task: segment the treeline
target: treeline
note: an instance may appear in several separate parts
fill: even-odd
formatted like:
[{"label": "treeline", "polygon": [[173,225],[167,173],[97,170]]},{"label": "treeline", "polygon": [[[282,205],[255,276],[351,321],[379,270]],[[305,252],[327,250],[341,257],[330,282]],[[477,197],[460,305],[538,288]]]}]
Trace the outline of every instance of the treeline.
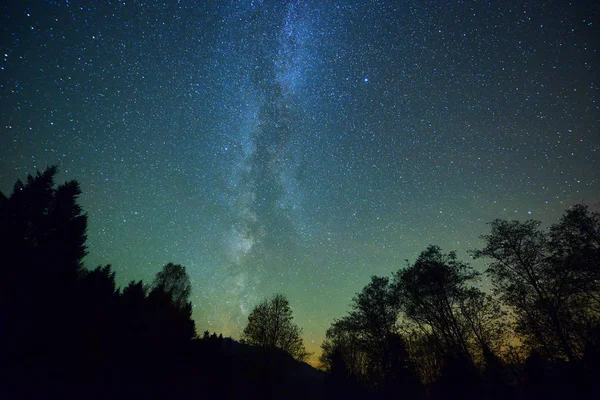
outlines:
[{"label": "treeline", "polygon": [[[171,399],[176,398],[318,398],[321,391],[322,374],[306,365],[297,363],[292,356],[276,348],[263,349],[238,343],[221,335],[205,333],[203,339],[197,338],[192,313],[190,280],[183,266],[170,263],[164,266],[151,283],[132,281],[121,290],[115,284],[115,272],[108,265],[89,270],[84,267],[87,218],[77,203],[80,190],[76,180],[55,187],[54,178],[58,170],[53,167],[17,183],[9,198],[0,193],[0,238],[2,259],[0,270],[0,398],[64,399],[117,398]],[[300,333],[289,324],[279,324],[278,332],[287,332],[287,338]],[[290,310],[281,303],[280,312]],[[247,334],[248,341],[257,335]],[[295,349],[304,349],[295,342]]]},{"label": "treeline", "polygon": [[411,264],[389,277],[372,277],[371,282],[352,299],[351,310],[328,329],[322,348],[321,364],[330,374],[328,379],[330,395],[342,398],[368,396],[445,399],[537,399],[600,398],[600,391],[596,380],[600,372],[600,214],[591,212],[584,205],[577,205],[565,212],[560,221],[547,230],[542,230],[538,221],[525,222],[496,220],[490,224],[490,233],[482,236],[485,248],[471,252],[473,257],[486,259],[489,264],[484,276],[491,282],[492,294],[483,291],[477,286],[483,276],[459,259],[454,252],[444,253],[438,246],[430,246]]},{"label": "treeline", "polygon": [[287,398],[528,399],[600,398],[596,377],[600,374],[600,215],[578,205],[570,209],[548,230],[541,229],[539,222],[492,221],[489,234],[483,235],[484,247],[471,254],[489,261],[485,276],[492,285],[491,294],[478,288],[483,275],[437,246],[429,246],[417,259],[389,277],[375,277],[352,299],[351,310],[327,330],[320,360],[327,375],[301,362],[309,355],[304,347],[301,328],[295,324],[287,297],[279,293],[257,305],[251,313],[240,343],[207,331],[198,339],[192,317],[191,284],[184,267],[169,262],[150,283],[132,281],[121,290],[115,283],[115,272],[107,265],[89,271],[84,265],[87,218],[77,203],[80,190],[76,180],[55,186],[56,167],[49,169],[16,183],[10,197],[0,193],[0,398],[9,398]]},{"label": "treeline", "polygon": [[191,317],[192,306],[189,300],[191,285],[184,267],[170,263],[165,266],[148,286],[141,281],[129,283],[121,292],[115,285],[115,274],[108,265],[87,271],[81,262],[86,253],[86,232],[87,218],[77,203],[80,190],[77,182],[71,181],[55,188],[54,179],[56,168],[50,168],[34,177],[30,175],[26,183],[18,181],[10,197],[0,196],[0,241],[2,245],[2,265],[0,269],[0,297],[3,394],[16,393],[43,396],[87,396],[91,387],[100,398],[104,391],[111,393],[111,386],[135,388],[139,395],[145,395],[147,382],[164,378],[164,370],[178,363],[176,359],[183,348],[195,335],[194,323]]}]

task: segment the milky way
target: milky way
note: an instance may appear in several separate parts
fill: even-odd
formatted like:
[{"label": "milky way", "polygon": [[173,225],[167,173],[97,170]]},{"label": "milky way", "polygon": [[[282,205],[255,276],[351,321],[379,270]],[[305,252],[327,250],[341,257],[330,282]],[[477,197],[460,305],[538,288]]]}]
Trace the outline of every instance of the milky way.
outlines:
[{"label": "milky way", "polygon": [[218,39],[224,48],[218,48],[214,57],[215,69],[211,72],[219,78],[218,92],[226,94],[215,130],[222,136],[218,142],[224,163],[219,172],[223,181],[223,206],[231,212],[231,226],[224,233],[224,245],[228,262],[222,291],[227,293],[229,309],[222,318],[234,318],[237,325],[244,323],[249,307],[259,301],[257,288],[269,271],[265,271],[264,260],[273,247],[281,247],[283,238],[292,236],[300,238],[311,229],[304,215],[304,188],[298,180],[299,167],[308,159],[306,152],[310,134],[303,127],[309,114],[300,101],[307,87],[307,75],[311,70],[311,49],[319,38],[312,31],[311,14],[313,10],[300,2],[291,2],[284,4],[249,6],[242,10],[235,6],[223,13],[228,16]]},{"label": "milky way", "polygon": [[120,285],[137,278],[148,282],[167,261],[186,265],[193,283],[194,316],[199,331],[208,330],[238,337],[250,310],[258,301],[279,291],[287,294],[310,351],[316,351],[332,319],[343,315],[352,297],[374,275],[388,275],[432,243],[468,259],[467,250],[480,246],[487,222],[497,218],[535,218],[550,224],[569,206],[581,201],[596,208],[600,192],[598,83],[600,22],[595,2],[489,1],[485,2],[409,1],[139,1],[26,2],[3,1],[1,57],[0,191],[9,192],[15,179],[54,163],[61,167],[60,180],[78,178],[83,188],[82,204],[89,216],[87,267],[112,263]]}]

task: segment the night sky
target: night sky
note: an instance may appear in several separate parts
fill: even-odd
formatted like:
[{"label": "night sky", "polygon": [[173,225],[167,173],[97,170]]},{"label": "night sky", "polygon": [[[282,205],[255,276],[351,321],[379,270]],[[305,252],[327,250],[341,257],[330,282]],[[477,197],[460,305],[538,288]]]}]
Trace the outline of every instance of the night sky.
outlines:
[{"label": "night sky", "polygon": [[296,321],[304,330],[308,349],[316,352],[332,319],[343,316],[353,295],[367,284],[371,275],[389,275],[431,244],[458,251],[459,258],[469,260],[466,251],[480,246],[486,223],[496,218],[538,219],[547,224],[555,221],[568,206],[581,202],[597,208],[600,198],[599,9],[596,1],[292,1],[2,1],[0,80],[0,190],[9,194],[16,179],[56,163],[60,168],[59,181],[77,178],[83,189],[81,203],[89,217],[87,267],[111,263],[122,286],[134,278],[149,282],[167,261],[185,265],[193,283],[194,318],[199,332],[208,329],[238,338],[253,305],[278,291],[290,298]]}]

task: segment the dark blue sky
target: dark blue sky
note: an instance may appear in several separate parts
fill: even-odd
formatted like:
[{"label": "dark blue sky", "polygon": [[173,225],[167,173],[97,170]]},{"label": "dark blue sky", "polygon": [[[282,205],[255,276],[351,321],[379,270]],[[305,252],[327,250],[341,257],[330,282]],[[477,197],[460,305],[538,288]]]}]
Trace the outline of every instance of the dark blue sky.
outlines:
[{"label": "dark blue sky", "polygon": [[599,6],[593,1],[489,1],[483,2],[437,1],[10,1],[2,2],[0,76],[0,191],[9,192],[15,180],[53,163],[61,166],[60,180],[79,179],[84,192],[81,202],[89,216],[88,267],[112,263],[121,285],[134,278],[149,281],[167,261],[186,265],[193,282],[194,315],[198,329],[238,336],[249,311],[259,300],[279,290],[287,294],[311,350],[315,351],[332,319],[343,315],[353,294],[366,284],[371,274],[388,275],[433,243],[467,260],[466,250],[478,247],[487,222],[495,218],[539,219],[551,223],[569,206],[581,202],[597,207],[600,197],[598,73]]}]

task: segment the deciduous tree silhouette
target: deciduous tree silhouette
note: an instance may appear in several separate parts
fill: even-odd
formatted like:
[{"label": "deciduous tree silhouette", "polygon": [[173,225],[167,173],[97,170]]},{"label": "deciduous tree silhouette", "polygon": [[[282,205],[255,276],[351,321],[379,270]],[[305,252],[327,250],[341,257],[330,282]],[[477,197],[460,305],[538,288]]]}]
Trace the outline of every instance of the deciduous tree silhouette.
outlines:
[{"label": "deciduous tree silhouette", "polygon": [[567,211],[558,224],[553,225],[549,232],[540,230],[540,222],[531,220],[525,222],[496,220],[491,223],[491,233],[481,237],[485,240],[485,247],[473,253],[477,257],[491,258],[492,262],[486,272],[491,277],[495,289],[504,303],[513,308],[516,319],[516,329],[528,347],[547,357],[564,357],[572,361],[581,359],[591,328],[598,325],[600,298],[600,271],[598,267],[600,260],[600,216],[596,213],[590,213],[586,207],[579,205]]},{"label": "deciduous tree silhouette", "polygon": [[169,295],[176,306],[183,307],[189,302],[189,298],[191,294],[191,283],[184,267],[177,264],[169,263],[164,266],[162,270],[157,273],[152,285],[152,290],[160,289]]},{"label": "deciduous tree silhouette", "polygon": [[[397,321],[399,314],[399,304],[388,278],[373,276],[370,282],[352,300],[352,309],[347,316],[334,322],[327,332],[326,339],[322,345],[323,352],[321,358],[322,365],[338,378],[333,381],[339,381],[344,375],[349,383],[358,382],[379,392],[391,396],[401,392],[416,396],[420,391],[421,386],[409,357],[404,339],[398,333]],[[347,370],[343,373],[339,370],[342,366]]]},{"label": "deciduous tree silhouette", "polygon": [[373,362],[380,366],[384,375],[389,366],[385,356],[389,351],[389,347],[388,338],[397,331],[396,326],[399,310],[397,302],[387,277],[379,277],[373,276],[369,284],[364,287],[362,291],[355,296],[351,305],[352,309],[348,316],[348,320],[358,334],[360,339]]},{"label": "deciduous tree silhouette", "polygon": [[[333,322],[326,332],[326,336],[321,346],[322,352],[320,359],[321,365],[323,369],[332,373],[336,372],[336,376],[340,377],[345,376],[350,378],[355,381],[364,379],[367,373],[368,361],[367,355],[363,348],[359,333],[351,323],[347,317]],[[341,368],[345,369],[342,374]]]},{"label": "deciduous tree silhouette", "polygon": [[395,276],[394,284],[399,297],[402,308],[408,318],[417,325],[422,332],[432,335],[439,347],[441,354],[453,354],[458,352],[468,359],[473,360],[472,348],[469,344],[470,326],[468,319],[461,313],[461,306],[467,301],[469,296],[479,296],[468,284],[479,275],[466,264],[458,260],[454,251],[444,255],[439,247],[431,246],[421,253],[414,264],[405,269],[401,269]]},{"label": "deciduous tree silhouette", "polygon": [[368,379],[378,385],[382,385],[391,373],[390,346],[390,340],[397,330],[396,326],[399,310],[398,305],[387,277],[379,277],[373,276],[368,284],[353,298],[352,309],[347,317],[346,326],[355,332],[361,344],[361,348],[368,358]]},{"label": "deciduous tree silhouette", "polygon": [[192,339],[195,335],[195,324],[191,317],[192,311],[192,305],[189,299],[191,292],[190,280],[183,266],[171,263],[167,263],[157,274],[147,299],[152,321],[151,325],[155,339],[164,344],[173,345]]},{"label": "deciduous tree silhouette", "polygon": [[[410,332],[407,336],[410,352],[424,381],[430,383],[436,382],[437,397],[451,392],[457,395],[483,395],[484,385],[477,371],[478,367],[482,367],[487,359],[492,359],[502,347],[506,333],[505,313],[497,300],[472,285],[479,275],[467,264],[458,260],[454,252],[444,254],[438,246],[430,246],[420,254],[415,263],[395,273],[393,285],[406,323],[404,329]],[[473,391],[461,392],[459,387],[453,386],[452,381],[470,382]],[[463,365],[458,369],[454,368],[458,365]]]},{"label": "deciduous tree silhouette", "polygon": [[248,323],[243,332],[242,339],[249,344],[271,349],[276,348],[280,349],[290,354],[296,359],[303,362],[309,355],[304,346],[302,335],[302,331],[293,321],[292,311],[289,305],[289,302],[285,296],[281,294],[275,294],[271,299],[265,300],[255,307],[250,314],[248,318]]},{"label": "deciduous tree silhouette", "polygon": [[444,357],[440,373],[433,386],[432,399],[437,400],[472,399],[480,399],[484,398],[484,389],[482,381],[474,364],[465,354],[457,352],[455,353],[447,353]]},{"label": "deciduous tree silhouette", "polygon": [[474,287],[465,288],[464,296],[459,303],[460,316],[465,320],[469,329],[468,331],[470,344],[474,347],[474,352],[479,359],[486,359],[486,355],[493,356],[499,353],[506,344],[507,336],[510,334],[507,319],[507,312],[503,309],[500,301],[496,298]]},{"label": "deciduous tree silhouette", "polygon": [[408,351],[407,344],[403,336],[397,333],[391,333],[387,338],[387,345],[388,351],[386,359],[388,366],[386,372],[384,386],[384,391],[388,398],[397,398],[400,394],[404,397],[416,400],[424,397],[424,388],[416,371],[415,364],[411,359]]}]

